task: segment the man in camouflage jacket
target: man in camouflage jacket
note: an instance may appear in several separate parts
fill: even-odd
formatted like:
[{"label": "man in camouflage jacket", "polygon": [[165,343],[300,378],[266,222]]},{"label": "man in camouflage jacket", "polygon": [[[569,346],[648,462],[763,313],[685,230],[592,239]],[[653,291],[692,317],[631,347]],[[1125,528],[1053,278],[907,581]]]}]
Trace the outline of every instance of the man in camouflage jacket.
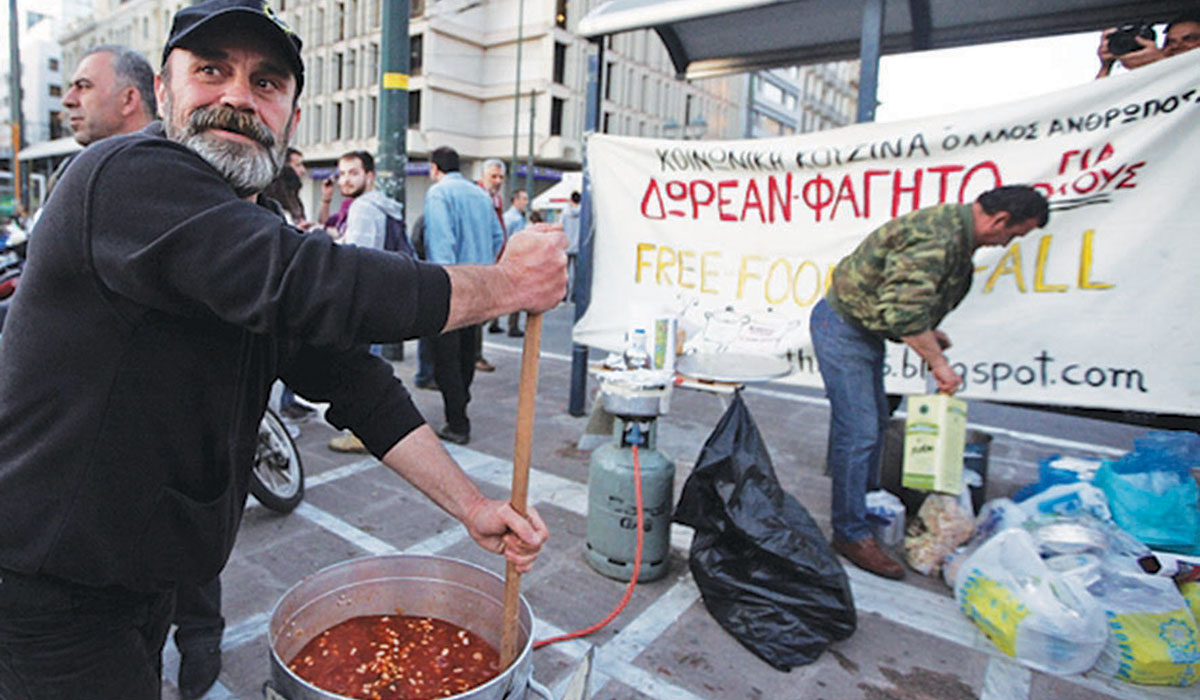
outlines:
[{"label": "man in camouflage jacket", "polygon": [[884,339],[907,344],[930,366],[940,392],[954,394],[961,381],[942,352],[951,345],[945,333],[936,329],[945,315],[962,301],[970,286],[974,269],[972,253],[983,246],[1003,246],[1048,221],[1048,203],[1039,193],[1026,186],[1004,186],[982,194],[974,203],[963,205],[947,204],[922,209],[894,219],[877,229],[835,267],[828,295],[814,307],[811,317],[811,335],[831,408],[827,461],[832,474],[832,520],[834,549],[862,568],[889,578],[903,578],[904,567],[885,553],[873,537],[866,519],[865,493],[877,480],[889,410],[883,383]]}]

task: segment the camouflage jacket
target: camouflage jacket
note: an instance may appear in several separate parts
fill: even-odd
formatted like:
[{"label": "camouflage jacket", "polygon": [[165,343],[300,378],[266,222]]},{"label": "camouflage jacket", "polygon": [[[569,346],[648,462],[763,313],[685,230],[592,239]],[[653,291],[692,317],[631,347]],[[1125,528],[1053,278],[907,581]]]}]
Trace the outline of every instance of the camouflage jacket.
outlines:
[{"label": "camouflage jacket", "polygon": [[930,207],[893,219],[869,234],[852,253],[840,261],[833,272],[831,286],[827,294],[828,303],[841,315],[869,331],[895,341],[936,328],[946,314],[960,303],[969,289],[973,274],[974,226],[970,205],[949,205]]}]

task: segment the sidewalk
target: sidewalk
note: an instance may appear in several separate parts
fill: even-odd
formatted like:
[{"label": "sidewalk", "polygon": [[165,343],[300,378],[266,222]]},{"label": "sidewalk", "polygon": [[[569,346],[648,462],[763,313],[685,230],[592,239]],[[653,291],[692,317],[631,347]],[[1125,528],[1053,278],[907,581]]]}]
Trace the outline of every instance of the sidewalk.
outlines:
[{"label": "sidewalk", "polygon": [[[534,652],[534,677],[557,693],[590,645],[597,647],[591,689],[596,700],[648,698],[703,699],[808,698],[876,700],[1154,698],[1194,697],[1194,689],[1143,688],[1097,677],[1060,678],[1024,669],[999,653],[957,609],[950,591],[939,581],[910,572],[906,581],[894,582],[869,575],[847,564],[859,613],[859,630],[811,665],[782,674],[753,656],[718,626],[705,609],[686,566],[691,530],[673,525],[669,575],[659,581],[639,585],[628,607],[610,626],[586,639],[557,644]],[[352,557],[393,552],[434,553],[475,562],[503,575],[502,560],[478,549],[459,525],[371,457],[332,453],[325,445],[336,433],[318,419],[304,423],[299,437],[307,478],[305,501],[294,513],[281,517],[253,503],[248,507],[235,551],[223,575],[227,624],[221,678],[207,698],[259,698],[270,668],[265,632],[271,609],[287,588],[318,569]],[[551,538],[534,571],[523,577],[522,590],[536,617],[535,639],[585,627],[606,615],[621,598],[626,584],[597,575],[583,560],[589,454],[575,448],[587,420],[566,414],[570,358],[544,351],[541,361],[529,500],[551,527]],[[827,408],[822,400],[769,387],[748,387],[743,394],[767,443],[784,488],[797,497],[828,533],[829,480],[823,474]],[[517,345],[495,342],[486,336],[486,354],[498,371],[476,376],[471,406],[472,440],[469,446],[449,450],[489,495],[503,498],[509,491],[520,355]],[[658,449],[676,462],[676,494],[723,409],[719,399],[699,392],[677,391],[658,428]],[[1036,459],[1053,453],[1088,454],[1086,448],[1061,441],[1035,442],[1022,435],[997,434],[991,448],[990,498],[1003,495],[1036,476]],[[416,390],[413,397],[434,427],[441,427],[441,399],[438,393]],[[174,700],[178,656],[168,643],[164,673],[164,698]],[[410,344],[405,361],[395,363],[397,375],[411,387],[416,347]]]}]

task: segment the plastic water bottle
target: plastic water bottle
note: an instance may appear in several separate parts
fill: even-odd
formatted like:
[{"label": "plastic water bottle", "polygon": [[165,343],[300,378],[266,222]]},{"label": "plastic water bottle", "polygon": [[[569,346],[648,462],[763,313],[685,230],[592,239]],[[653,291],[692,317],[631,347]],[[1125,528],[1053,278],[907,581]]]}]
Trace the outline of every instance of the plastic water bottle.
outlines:
[{"label": "plastic water bottle", "polygon": [[646,333],[644,329],[638,328],[633,331],[628,344],[624,352],[624,358],[626,369],[632,370],[641,369],[649,369],[651,366],[651,360],[650,355],[646,348]]}]

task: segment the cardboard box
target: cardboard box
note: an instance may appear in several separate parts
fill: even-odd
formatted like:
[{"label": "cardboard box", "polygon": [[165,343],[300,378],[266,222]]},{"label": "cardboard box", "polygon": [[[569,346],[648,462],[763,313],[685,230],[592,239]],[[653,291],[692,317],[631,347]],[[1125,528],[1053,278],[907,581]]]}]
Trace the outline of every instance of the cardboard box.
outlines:
[{"label": "cardboard box", "polygon": [[902,487],[959,495],[963,488],[963,455],[966,438],[967,408],[965,401],[943,394],[913,395],[908,397],[902,473]]}]

